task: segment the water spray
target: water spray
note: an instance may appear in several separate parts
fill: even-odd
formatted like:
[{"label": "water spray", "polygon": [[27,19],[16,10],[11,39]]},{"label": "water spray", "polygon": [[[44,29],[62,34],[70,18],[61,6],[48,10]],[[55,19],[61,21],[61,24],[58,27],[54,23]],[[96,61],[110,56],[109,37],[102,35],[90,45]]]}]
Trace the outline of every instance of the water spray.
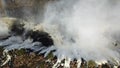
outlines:
[{"label": "water spray", "polygon": [[[19,28],[24,28],[24,32],[22,34],[18,35],[17,33],[12,35],[5,40],[2,40],[1,45],[5,45],[8,47],[4,47],[9,50],[15,49],[26,48],[34,49],[32,50],[37,51],[39,51],[39,55],[44,53],[44,57],[46,57],[50,52],[54,50],[55,51],[51,53],[57,57],[57,61],[53,66],[53,68],[56,68],[62,65],[63,64],[61,64],[63,60],[65,61],[63,65],[66,68],[70,68],[70,62],[74,60],[75,58],[77,61],[77,68],[81,68],[80,67],[83,62],[82,58],[84,59],[84,63],[85,63],[91,60],[96,61],[97,65],[101,65],[109,62],[115,65],[120,65],[120,44],[119,46],[120,38],[120,29],[119,24],[120,26],[119,20],[120,16],[119,11],[120,1],[118,0],[110,1],[112,0],[103,0],[105,1],[97,0],[69,0],[63,1],[65,0],[58,0],[60,1],[51,2],[46,5],[43,19],[42,23],[37,24],[33,22],[27,22],[23,21],[24,25]],[[14,28],[9,25],[5,25],[6,29],[5,33],[7,36],[7,32],[9,35],[9,31],[12,32],[7,27]],[[43,44],[49,42],[53,42],[48,44],[51,44],[49,45]],[[14,34],[17,31],[13,31]],[[44,39],[44,41],[42,40],[40,39]],[[6,22],[1,21],[4,23]],[[27,37],[25,36],[30,35]]]}]

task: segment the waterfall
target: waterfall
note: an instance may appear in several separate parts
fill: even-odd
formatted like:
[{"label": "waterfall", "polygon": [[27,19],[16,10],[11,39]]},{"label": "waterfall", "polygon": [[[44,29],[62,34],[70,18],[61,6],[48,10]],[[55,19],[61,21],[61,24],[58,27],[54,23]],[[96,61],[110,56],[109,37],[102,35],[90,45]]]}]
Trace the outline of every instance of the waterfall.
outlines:
[{"label": "waterfall", "polygon": [[[37,20],[39,23],[23,21],[24,20],[17,21],[17,19],[13,18],[12,19],[8,18],[4,19],[6,20],[5,22],[2,18],[0,21],[0,28],[4,27],[1,25],[5,25],[4,30],[6,31],[0,30],[0,32],[4,32],[5,33],[0,33],[1,36],[10,34],[8,33],[12,31],[8,28],[12,28],[14,27],[9,24],[16,24],[12,22],[21,22],[18,26],[18,30],[21,30],[22,27],[23,34],[17,35],[12,35],[6,39],[0,42],[1,46],[6,46],[5,49],[10,50],[14,49],[27,48],[33,49],[35,51],[39,51],[39,54],[44,53],[44,57],[46,57],[50,52],[54,50],[53,55],[57,57],[57,61],[53,66],[53,68],[55,68],[59,67],[62,60],[65,60],[64,65],[65,68],[70,68],[70,62],[74,60],[75,58],[77,61],[77,68],[80,68],[80,65],[82,61],[81,57],[82,58],[86,61],[90,61],[91,60],[95,61],[98,65],[110,62],[116,65],[120,65],[120,26],[119,28],[120,22],[119,24],[120,16],[120,8],[119,10],[120,5],[120,1],[118,0],[69,0],[57,0],[59,1],[49,2],[44,6],[44,16],[42,16],[42,21],[40,18],[40,22]],[[47,36],[47,40],[48,39],[46,43],[51,42],[51,38],[52,39],[52,43],[50,43],[50,46],[47,46],[43,45],[43,41],[40,40],[41,36],[45,37],[43,36],[45,35],[36,35],[40,33],[38,32],[41,32]],[[26,35],[28,35],[32,38],[27,37],[26,39]],[[30,31],[34,32],[33,33],[32,35],[29,31]],[[6,21],[8,21],[11,23],[6,23]],[[12,32],[17,32],[17,30],[16,30]],[[16,26],[14,29],[17,28]],[[36,36],[38,37],[33,37]],[[36,40],[38,41],[33,41]]]}]

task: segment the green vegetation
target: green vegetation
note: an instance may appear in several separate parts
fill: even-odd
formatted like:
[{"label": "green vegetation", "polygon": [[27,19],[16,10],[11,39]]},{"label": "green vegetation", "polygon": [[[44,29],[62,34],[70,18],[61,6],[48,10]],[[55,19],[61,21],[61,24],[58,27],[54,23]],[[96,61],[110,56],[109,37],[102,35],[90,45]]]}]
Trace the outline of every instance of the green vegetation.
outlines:
[{"label": "green vegetation", "polygon": [[91,61],[88,61],[88,68],[96,68],[97,65],[96,64],[93,60],[89,60]]},{"label": "green vegetation", "polygon": [[19,49],[21,50],[16,50],[15,53],[17,56],[20,56],[25,54],[26,52],[26,50],[24,49]]},{"label": "green vegetation", "polygon": [[46,58],[49,59],[53,59],[54,57],[53,53],[51,51],[47,56]]}]

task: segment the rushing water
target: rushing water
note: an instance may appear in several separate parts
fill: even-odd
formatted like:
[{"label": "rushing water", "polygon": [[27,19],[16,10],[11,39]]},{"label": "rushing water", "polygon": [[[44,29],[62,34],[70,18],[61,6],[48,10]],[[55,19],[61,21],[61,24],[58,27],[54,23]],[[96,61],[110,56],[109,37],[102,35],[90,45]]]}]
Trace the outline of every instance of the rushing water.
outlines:
[{"label": "rushing water", "polygon": [[[38,42],[36,42],[32,43],[32,40],[28,39],[27,39],[23,41],[22,38],[24,37],[14,36],[13,36],[8,39],[1,42],[2,45],[10,45],[6,47],[6,48],[10,50],[16,48],[30,48],[36,50],[36,51],[41,50],[40,53],[45,53],[45,56],[48,56],[47,55],[50,51],[55,50],[53,53],[56,57],[57,55],[57,60],[56,64],[54,64],[53,68],[56,67],[58,67],[60,62],[65,59],[65,62],[64,67],[70,67],[70,61],[77,59],[78,65],[77,67],[80,68],[79,67],[81,63],[81,58],[84,58],[86,61],[93,60],[98,64],[107,63],[108,61],[117,65],[119,65],[120,61],[120,32],[120,26],[119,28],[120,22],[119,24],[120,18],[120,12],[119,14],[120,8],[119,10],[120,5],[120,1],[118,0],[60,0],[58,1],[48,3],[45,7],[44,18],[40,24],[36,26],[37,31],[38,30],[41,30],[47,32],[52,38],[54,42],[54,45],[49,47],[45,47],[41,46],[39,48],[34,45],[42,45]],[[32,24],[26,24],[24,27],[24,28],[29,29],[34,29],[35,26]],[[6,29],[4,26],[4,29],[7,31],[4,31],[0,30],[2,32],[1,34],[2,36],[4,32],[6,35],[9,30],[6,26]],[[2,25],[5,25],[0,23],[0,28],[2,28],[1,24]]]}]

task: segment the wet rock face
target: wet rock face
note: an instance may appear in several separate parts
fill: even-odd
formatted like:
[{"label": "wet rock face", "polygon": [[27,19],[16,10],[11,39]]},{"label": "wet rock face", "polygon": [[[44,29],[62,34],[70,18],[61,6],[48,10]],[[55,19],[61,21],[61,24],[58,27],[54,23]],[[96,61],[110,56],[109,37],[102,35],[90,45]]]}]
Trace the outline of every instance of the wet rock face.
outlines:
[{"label": "wet rock face", "polygon": [[36,41],[37,41],[42,43],[44,47],[45,46],[47,47],[53,45],[54,44],[52,39],[49,35],[48,33],[41,31],[36,30],[38,31],[31,31],[33,30],[29,31],[26,35],[28,37],[32,38],[34,43]]},{"label": "wet rock face", "polygon": [[[9,35],[4,37],[5,39],[9,38],[9,37],[14,35],[15,36],[19,36],[24,37],[23,40],[29,38],[33,39],[33,42],[42,42],[40,43],[44,44],[42,45],[47,47],[53,45],[53,40],[52,39],[47,32],[41,31],[39,29],[37,30],[32,29],[28,30],[27,29],[25,26],[27,22],[24,21],[20,19],[15,19],[17,18],[13,19],[15,18],[8,19],[10,18],[6,18],[2,19],[4,21],[2,22],[6,24],[6,26],[5,27],[9,29],[9,33],[8,31]],[[0,39],[4,39],[2,38],[0,38]],[[33,27],[35,27],[34,25]]]},{"label": "wet rock face", "polygon": [[[25,37],[28,38],[34,39],[33,40],[33,42],[42,42],[40,43],[44,44],[42,45],[47,47],[53,45],[53,40],[52,39],[47,32],[39,31],[40,30],[32,31],[34,30],[30,30],[26,32]],[[12,26],[11,30],[12,34],[17,35],[23,35],[25,31],[24,24],[22,23],[19,22],[21,21],[15,21],[15,22]]]}]

